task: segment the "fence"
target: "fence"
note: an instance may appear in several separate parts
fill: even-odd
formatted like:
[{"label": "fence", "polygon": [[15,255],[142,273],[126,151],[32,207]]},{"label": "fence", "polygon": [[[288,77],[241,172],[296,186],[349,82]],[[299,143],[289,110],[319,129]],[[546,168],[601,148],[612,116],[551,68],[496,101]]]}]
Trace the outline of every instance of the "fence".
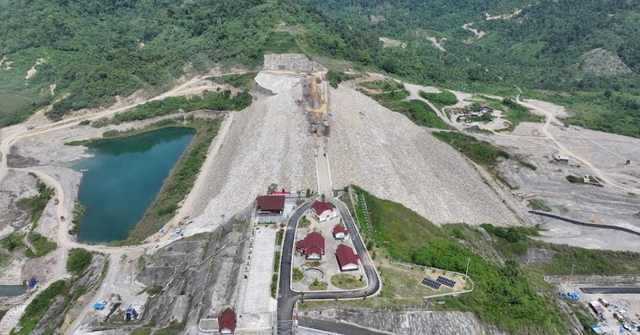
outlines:
[{"label": "fence", "polygon": [[[441,297],[458,295],[460,294],[469,293],[473,291],[475,287],[473,280],[467,275],[453,271],[449,271],[441,269],[414,264],[407,263],[400,261],[395,260],[391,258],[389,251],[383,245],[377,246],[382,249],[389,257],[390,262],[399,265],[411,268],[418,267],[427,270],[443,271],[446,273],[451,273],[465,278],[465,280],[471,283],[471,288],[467,290],[458,291],[446,293],[432,295],[423,297],[423,301],[424,300]],[[373,232],[371,221],[365,199],[363,194],[359,194],[349,187],[349,192],[353,191],[358,195],[357,197],[363,210],[367,226],[370,232]],[[351,201],[354,207],[354,212],[357,221],[358,218],[355,206],[357,205]],[[350,196],[350,200],[352,199]]]},{"label": "fence", "polygon": [[575,275],[571,276],[565,275],[558,275],[544,276],[544,280],[551,283],[566,283],[564,282],[578,283],[640,283],[640,274],[628,274],[626,275],[607,276],[595,275]]}]

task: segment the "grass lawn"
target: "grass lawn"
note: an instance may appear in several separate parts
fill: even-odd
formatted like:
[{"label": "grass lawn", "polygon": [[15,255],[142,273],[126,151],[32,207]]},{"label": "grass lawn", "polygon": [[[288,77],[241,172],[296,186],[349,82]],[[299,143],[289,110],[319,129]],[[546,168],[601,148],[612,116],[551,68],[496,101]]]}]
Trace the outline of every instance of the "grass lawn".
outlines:
[{"label": "grass lawn", "polygon": [[357,289],[365,286],[366,283],[363,278],[362,282],[359,278],[349,274],[338,274],[331,277],[331,284],[336,287],[347,290],[352,289]]},{"label": "grass lawn", "polygon": [[300,268],[294,267],[292,271],[293,271],[292,276],[294,284],[295,283],[299,282],[304,278],[304,274],[302,270]]},{"label": "grass lawn", "polygon": [[309,286],[309,290],[314,291],[326,290],[328,287],[328,283],[315,279]]}]

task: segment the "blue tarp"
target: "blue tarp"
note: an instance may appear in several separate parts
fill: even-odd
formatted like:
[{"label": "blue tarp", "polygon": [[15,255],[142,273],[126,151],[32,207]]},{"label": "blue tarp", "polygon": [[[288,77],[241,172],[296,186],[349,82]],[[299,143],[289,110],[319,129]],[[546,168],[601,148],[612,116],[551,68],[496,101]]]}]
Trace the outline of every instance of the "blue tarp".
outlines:
[{"label": "blue tarp", "polygon": [[102,302],[97,302],[95,303],[94,303],[93,307],[95,308],[93,309],[99,310],[103,310],[105,308],[105,304]]},{"label": "blue tarp", "polygon": [[130,321],[137,318],[138,316],[138,315],[137,311],[133,308],[128,308],[125,312],[125,319],[128,321]]},{"label": "blue tarp", "polygon": [[38,281],[37,280],[35,276],[33,277],[29,280],[28,285],[29,289],[33,289],[36,285]]}]

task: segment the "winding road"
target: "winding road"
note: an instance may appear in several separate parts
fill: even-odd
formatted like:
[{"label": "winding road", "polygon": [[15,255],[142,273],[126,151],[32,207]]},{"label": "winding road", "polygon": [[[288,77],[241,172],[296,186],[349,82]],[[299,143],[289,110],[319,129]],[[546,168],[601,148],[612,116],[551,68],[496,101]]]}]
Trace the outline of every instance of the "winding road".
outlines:
[{"label": "winding road", "polygon": [[[295,231],[299,220],[312,205],[312,200],[302,205],[294,212],[289,221],[285,235],[280,267],[277,315],[278,327],[277,334],[294,334],[293,315],[296,304],[303,295],[291,289],[291,281],[292,261],[294,246]],[[358,290],[354,290],[339,292],[314,292],[304,293],[304,300],[320,300],[353,299],[367,297],[377,294],[381,287],[380,279],[374,264],[367,251],[349,211],[344,203],[334,198],[333,202],[338,209],[348,230],[368,280],[368,287]]]},{"label": "winding road", "polygon": [[636,194],[640,194],[640,189],[628,187],[611,179],[607,175],[607,173],[594,166],[591,162],[570,150],[557,140],[549,130],[549,127],[552,122],[562,126],[562,123],[550,112],[544,109],[529,103],[525,102],[521,99],[519,94],[516,99],[517,103],[523,106],[536,111],[545,115],[546,119],[545,123],[541,128],[542,134],[553,142],[562,154],[571,157],[585,165],[600,179],[607,183],[612,187],[628,192]]},{"label": "winding road", "polygon": [[[137,245],[113,247],[105,245],[93,244],[86,244],[75,241],[68,232],[73,204],[66,203],[64,190],[60,182],[54,177],[34,167],[26,168],[10,168],[7,163],[7,157],[13,145],[22,139],[40,135],[76,126],[83,120],[95,120],[122,112],[151,101],[161,100],[171,96],[198,93],[193,91],[205,89],[210,86],[202,85],[194,88],[192,86],[206,79],[206,76],[197,76],[172,89],[155,97],[125,106],[110,109],[89,115],[78,116],[30,129],[23,125],[15,126],[18,130],[3,137],[0,141],[0,181],[4,178],[9,170],[24,171],[33,173],[45,184],[54,189],[59,202],[54,208],[54,216],[58,222],[56,234],[56,240],[61,258],[57,259],[58,263],[53,276],[37,290],[41,291],[57,280],[68,277],[64,266],[66,262],[67,250],[74,248],[83,248],[90,251],[109,254],[113,258],[118,258],[124,253],[149,247],[162,242],[162,238],[158,241],[147,241]],[[179,212],[165,227],[177,221],[191,211],[193,200],[201,188],[202,180],[207,174],[225,138],[233,119],[233,114],[229,114],[221,126],[220,131],[215,138],[216,142],[212,145],[195,183]],[[21,304],[9,310],[0,322],[0,334],[8,333],[12,329],[17,326],[19,319],[26,307],[37,295],[32,294]],[[72,331],[79,326],[79,322],[74,322],[71,329]],[[116,271],[110,266],[109,272]],[[164,239],[169,238],[167,233]],[[99,295],[100,291],[93,295]],[[63,216],[68,219],[62,220]]]}]

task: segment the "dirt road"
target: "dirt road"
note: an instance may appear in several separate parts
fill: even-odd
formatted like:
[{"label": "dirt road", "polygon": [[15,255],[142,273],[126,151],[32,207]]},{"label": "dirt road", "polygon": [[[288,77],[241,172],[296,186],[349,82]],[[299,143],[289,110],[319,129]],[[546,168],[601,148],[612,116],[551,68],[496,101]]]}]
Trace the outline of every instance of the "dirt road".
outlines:
[{"label": "dirt road", "polygon": [[[61,220],[62,217],[71,218],[73,204],[65,203],[65,194],[61,183],[55,178],[47,173],[34,168],[16,169],[33,173],[46,185],[54,189],[59,202],[54,209],[54,215],[58,223],[56,234],[56,240],[60,257],[58,257],[55,272],[51,279],[38,288],[39,293],[49,287],[49,285],[57,280],[69,277],[65,270],[66,259],[69,249],[76,248],[83,248],[90,251],[109,254],[112,258],[112,264],[109,269],[108,277],[115,275],[114,267],[119,263],[113,261],[114,257],[118,258],[124,253],[152,246],[158,242],[148,242],[132,246],[115,247],[85,244],[73,240],[69,233],[69,219]],[[207,78],[202,76],[197,76],[180,85],[158,96],[122,107],[108,109],[94,114],[75,117],[30,129],[23,125],[17,125],[15,132],[9,134],[0,140],[0,180],[5,177],[8,171],[7,158],[12,146],[21,139],[40,135],[78,125],[83,120],[95,120],[122,112],[151,101],[159,100],[172,96],[190,94],[201,90],[192,86]],[[18,325],[19,319],[27,305],[38,295],[32,294],[21,304],[9,310],[0,323],[0,334],[5,334]],[[220,135],[216,136],[217,141],[207,158],[203,166],[203,170],[207,169],[212,163],[223,142],[233,118],[231,114],[223,125]],[[206,174],[200,173],[194,186],[180,212],[172,221],[191,211],[194,196],[199,192],[202,180]],[[71,333],[75,330],[91,306],[89,304],[72,326]],[[104,290],[107,280],[105,283],[97,294]]]},{"label": "dirt road", "polygon": [[[235,114],[236,113],[230,112],[227,116],[220,128],[220,130],[215,138],[215,142],[210,149],[193,186],[184,202],[175,216],[163,227],[164,231],[168,232],[183,218],[192,215],[194,205],[198,196],[200,196],[201,190],[217,156],[222,146],[232,124]],[[159,240],[167,240],[170,238],[170,234],[166,233]],[[157,238],[152,235],[146,241],[148,244]]]},{"label": "dirt road", "polygon": [[593,174],[612,187],[631,193],[640,194],[640,189],[636,188],[628,187],[613,180],[607,176],[608,174],[595,166],[589,161],[586,159],[573,152],[557,140],[549,130],[551,123],[555,123],[557,125],[563,125],[563,123],[558,120],[553,113],[535,105],[526,102],[520,99],[520,95],[518,95],[516,101],[523,106],[539,112],[545,115],[546,119],[545,123],[541,128],[542,134],[556,145],[561,154],[571,157],[585,165],[592,170]]}]

